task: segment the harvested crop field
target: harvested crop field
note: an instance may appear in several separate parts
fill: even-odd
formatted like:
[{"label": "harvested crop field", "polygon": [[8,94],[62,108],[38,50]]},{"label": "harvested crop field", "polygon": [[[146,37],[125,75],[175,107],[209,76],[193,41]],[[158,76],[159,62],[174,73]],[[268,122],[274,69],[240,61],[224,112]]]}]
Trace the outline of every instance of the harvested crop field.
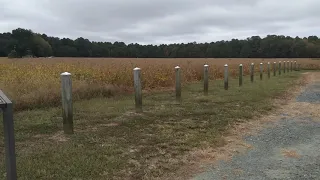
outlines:
[{"label": "harvested crop field", "polygon": [[[235,78],[238,74],[238,66],[241,62],[244,66],[244,75],[248,75],[249,71],[249,64],[251,63],[289,61],[296,61],[301,64],[301,69],[320,69],[320,60],[313,59],[235,59],[191,58],[187,59],[133,58],[48,58],[24,59],[12,59],[2,58],[0,61],[0,86],[2,90],[8,94],[11,99],[15,102],[15,108],[19,110],[41,107],[50,107],[59,105],[60,101],[60,74],[66,71],[72,73],[73,83],[73,92],[74,100],[86,99],[96,97],[106,97],[131,92],[133,88],[133,74],[132,69],[135,67],[140,67],[142,71],[142,81],[144,90],[149,90],[170,89],[174,84],[174,66],[179,65],[182,69],[182,83],[186,83],[201,80],[203,75],[203,64],[210,64],[209,73],[210,80],[222,78],[223,72],[223,65],[228,63],[230,70],[230,76]],[[259,67],[255,66],[257,72]]]}]

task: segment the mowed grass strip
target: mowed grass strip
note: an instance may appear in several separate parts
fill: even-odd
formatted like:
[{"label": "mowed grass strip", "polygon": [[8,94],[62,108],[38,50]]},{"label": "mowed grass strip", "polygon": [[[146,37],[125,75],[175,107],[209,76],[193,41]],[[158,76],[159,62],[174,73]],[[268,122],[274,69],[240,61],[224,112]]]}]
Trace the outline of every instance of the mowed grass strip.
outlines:
[{"label": "mowed grass strip", "polygon": [[[223,89],[223,81],[211,81],[209,85],[209,96],[203,96],[203,87],[202,83],[191,84],[183,87],[181,104],[176,102],[174,92],[151,93],[143,95],[143,105],[144,113],[136,114],[134,108],[134,99],[132,95],[109,98],[101,98],[79,101],[74,104],[74,118],[75,134],[68,136],[63,135],[62,130],[61,108],[39,109],[14,113],[18,175],[20,180],[26,179],[67,180],[74,179],[93,180],[104,179],[154,179],[175,171],[182,166],[188,163],[186,156],[189,152],[207,145],[214,147],[220,146],[224,144],[222,136],[228,127],[235,122],[247,120],[266,113],[275,107],[271,99],[281,97],[288,87],[298,84],[299,71],[280,76],[268,78],[261,81],[255,76],[255,82],[251,83],[248,76],[244,77],[243,87],[238,87],[238,80],[234,79],[230,80],[230,87],[228,91]],[[0,179],[5,179],[4,148],[1,147]],[[3,137],[2,126],[1,129],[1,137]],[[0,145],[3,147],[3,140]]]}]

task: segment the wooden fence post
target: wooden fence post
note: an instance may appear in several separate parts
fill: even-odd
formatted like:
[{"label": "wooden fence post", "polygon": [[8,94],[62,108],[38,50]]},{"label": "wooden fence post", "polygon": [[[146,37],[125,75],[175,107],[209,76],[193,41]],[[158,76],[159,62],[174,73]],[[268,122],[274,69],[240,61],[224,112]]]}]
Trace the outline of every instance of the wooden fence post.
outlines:
[{"label": "wooden fence post", "polygon": [[267,64],[268,78],[270,78],[270,62],[267,63]]},{"label": "wooden fence post", "polygon": [[72,92],[72,84],[71,73],[65,72],[61,74],[62,100],[62,107],[63,125],[63,129],[65,134],[72,134],[74,133],[73,124],[73,111]]},{"label": "wooden fence post", "polygon": [[273,65],[273,76],[276,76],[276,62],[274,62]]},{"label": "wooden fence post", "polygon": [[250,77],[252,84],[254,81],[254,63],[251,63],[250,70]]},{"label": "wooden fence post", "polygon": [[279,77],[281,74],[281,61],[279,61],[279,69],[278,67],[279,73]]},{"label": "wooden fence post", "polygon": [[176,100],[179,101],[181,100],[181,80],[180,69],[182,69],[178,66],[175,67],[176,80],[175,84],[176,92]]},{"label": "wooden fence post", "polygon": [[204,95],[208,95],[208,91],[209,81],[209,74],[208,73],[209,69],[209,65],[205,64],[204,67]]},{"label": "wooden fence post", "polygon": [[239,86],[242,86],[243,82],[243,66],[241,63],[239,66]]},{"label": "wooden fence post", "polygon": [[226,63],[224,66],[224,89],[227,90],[228,90],[228,66]]},{"label": "wooden fence post", "polygon": [[290,68],[291,73],[293,70],[293,61],[291,61]]},{"label": "wooden fence post", "polygon": [[141,113],[143,111],[142,108],[142,92],[141,75],[141,69],[137,67],[133,69],[134,77],[134,82],[135,98],[135,108],[137,113]]},{"label": "wooden fence post", "polygon": [[283,72],[285,75],[286,71],[286,61],[284,61],[283,64]]},{"label": "wooden fence post", "polygon": [[264,79],[263,78],[263,63],[260,63],[260,80]]},{"label": "wooden fence post", "polygon": [[17,180],[17,176],[16,157],[14,129],[13,109],[13,105],[10,99],[0,90],[0,113],[2,109],[3,117],[2,119],[3,123],[3,127],[4,143],[3,145],[5,160],[3,161],[5,165],[6,174],[5,175],[7,180]]},{"label": "wooden fence post", "polygon": [[290,63],[291,62],[287,61],[287,71],[289,74],[290,70]]},{"label": "wooden fence post", "polygon": [[294,70],[297,71],[297,63],[298,62],[294,61]]}]

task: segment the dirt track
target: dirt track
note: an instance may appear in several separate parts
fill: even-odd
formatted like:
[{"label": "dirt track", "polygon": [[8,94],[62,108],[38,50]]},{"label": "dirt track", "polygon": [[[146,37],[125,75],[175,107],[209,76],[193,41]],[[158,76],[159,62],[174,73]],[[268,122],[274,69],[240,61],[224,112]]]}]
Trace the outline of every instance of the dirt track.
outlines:
[{"label": "dirt track", "polygon": [[225,180],[242,179],[250,180],[271,179],[291,179],[298,180],[302,179],[309,180],[320,180],[320,72],[308,74],[310,82],[298,95],[287,104],[282,107],[278,112],[261,119],[265,123],[259,132],[243,137],[244,143],[248,148],[243,148],[235,149],[234,151],[243,152],[235,155],[231,158],[224,161],[222,160],[210,167],[204,172],[194,176],[193,180],[217,180],[221,179]]}]

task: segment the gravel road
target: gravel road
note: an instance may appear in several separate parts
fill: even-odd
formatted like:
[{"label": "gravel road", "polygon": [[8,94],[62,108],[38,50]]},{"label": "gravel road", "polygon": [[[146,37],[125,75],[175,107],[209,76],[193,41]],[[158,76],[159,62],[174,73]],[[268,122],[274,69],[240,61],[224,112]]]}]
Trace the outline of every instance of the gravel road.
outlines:
[{"label": "gravel road", "polygon": [[207,171],[197,175],[192,179],[197,180],[253,180],[286,179],[299,180],[320,180],[320,117],[319,113],[320,109],[320,74],[316,73],[316,77],[296,99],[292,101],[291,109],[288,109],[287,113],[281,113],[277,114],[278,121],[271,122],[273,126],[265,128],[257,134],[245,137],[246,143],[253,145],[251,149],[242,154],[235,155],[229,162],[221,161],[216,164],[211,166]]}]

